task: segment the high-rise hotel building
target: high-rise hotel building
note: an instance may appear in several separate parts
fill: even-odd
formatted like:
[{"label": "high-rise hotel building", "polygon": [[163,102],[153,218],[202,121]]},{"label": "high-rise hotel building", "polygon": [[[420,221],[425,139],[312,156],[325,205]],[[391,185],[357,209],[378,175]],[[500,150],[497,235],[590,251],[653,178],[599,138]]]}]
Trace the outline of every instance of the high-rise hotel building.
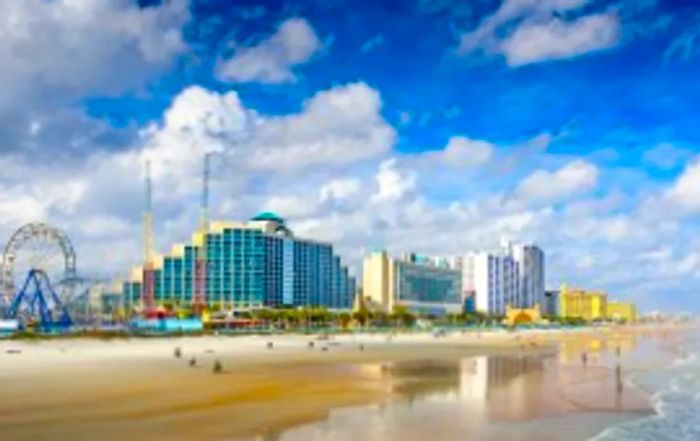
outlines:
[{"label": "high-rise hotel building", "polygon": [[473,296],[475,309],[481,312],[491,314],[504,314],[507,307],[524,308],[532,308],[538,305],[542,307],[545,301],[545,263],[543,250],[534,245],[517,245],[504,242],[500,250],[493,252],[474,252],[451,258],[452,266],[462,272],[462,284],[465,297]]},{"label": "high-rise hotel building", "polygon": [[384,251],[374,251],[365,257],[363,264],[363,290],[364,300],[388,313],[392,312],[395,306],[403,306],[415,313],[439,316],[448,313],[461,313],[464,307],[461,284],[461,273],[453,269],[444,261],[409,254],[401,259],[393,259]]},{"label": "high-rise hotel building", "polygon": [[[258,215],[246,222],[212,222],[208,231],[195,233],[191,242],[186,244],[176,244],[168,255],[156,257],[154,263],[154,298],[157,305],[167,303],[187,306],[193,302],[195,287],[195,267],[199,251],[205,244],[206,256],[205,298],[209,307],[218,307],[225,310],[242,310],[266,307],[325,307],[331,309],[350,309],[353,305],[355,290],[355,281],[333,250],[332,245],[296,237],[287,227],[284,220],[275,214],[267,212]],[[123,284],[123,294],[127,305],[136,307],[140,304],[143,284],[143,268],[136,268],[132,273],[131,279]]]},{"label": "high-rise hotel building", "polygon": [[462,272],[462,283],[466,293],[471,293],[474,297],[474,306],[477,311],[490,314],[504,314],[507,306],[514,304],[520,289],[520,277],[518,264],[512,256],[500,253],[477,252],[468,254],[453,261]]},{"label": "high-rise hotel building", "polygon": [[543,307],[546,302],[545,293],[545,259],[544,252],[538,247],[534,245],[511,244],[507,244],[508,251],[518,264],[519,268],[519,291],[513,305],[518,308],[531,308],[537,305]]}]

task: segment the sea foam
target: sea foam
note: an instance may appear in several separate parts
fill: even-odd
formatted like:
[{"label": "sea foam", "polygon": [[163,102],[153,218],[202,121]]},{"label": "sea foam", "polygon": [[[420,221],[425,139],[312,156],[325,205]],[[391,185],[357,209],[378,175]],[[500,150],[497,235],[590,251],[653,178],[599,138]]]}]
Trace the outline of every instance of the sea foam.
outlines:
[{"label": "sea foam", "polygon": [[590,441],[700,441],[700,343],[694,341],[688,348],[686,357],[680,359],[659,370],[637,373],[631,380],[645,390],[652,392],[652,403],[656,413],[649,417],[625,422],[607,429]]}]

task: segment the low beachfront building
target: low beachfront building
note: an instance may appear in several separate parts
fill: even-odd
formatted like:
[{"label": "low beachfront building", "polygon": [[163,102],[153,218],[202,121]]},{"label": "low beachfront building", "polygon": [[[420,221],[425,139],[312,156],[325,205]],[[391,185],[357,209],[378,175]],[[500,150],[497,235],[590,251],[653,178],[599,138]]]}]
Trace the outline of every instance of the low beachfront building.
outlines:
[{"label": "low beachfront building", "polygon": [[461,313],[464,307],[461,284],[461,272],[451,268],[444,261],[408,255],[401,259],[392,259],[384,250],[376,250],[365,257],[363,264],[363,293],[365,304],[375,305],[385,312],[390,313],[397,306],[404,306],[412,312],[424,315],[443,315],[447,313]]},{"label": "low beachfront building", "polygon": [[531,308],[515,308],[508,306],[506,307],[504,323],[509,326],[536,324],[542,322],[542,318],[540,306],[536,304]]},{"label": "low beachfront building", "polygon": [[611,302],[613,301],[607,303],[607,318],[611,320],[616,321],[630,323],[637,321],[637,313],[635,304],[631,302]]},{"label": "low beachfront building", "polygon": [[607,294],[602,292],[594,292],[581,289],[572,289],[562,285],[559,295],[559,316],[566,318],[575,318],[582,319],[586,321],[603,320],[607,318]]},{"label": "low beachfront building", "polygon": [[541,312],[543,316],[555,316],[559,314],[559,304],[560,290],[545,290],[544,301],[541,305]]},{"label": "low beachfront building", "polygon": [[[156,305],[168,304],[185,307],[194,303],[196,260],[203,247],[206,251],[205,300],[209,308],[230,311],[257,309],[265,307],[324,307],[330,309],[351,309],[354,301],[355,281],[334,251],[331,244],[295,237],[283,219],[274,213],[264,212],[245,222],[211,222],[205,232],[196,232],[189,243],[173,245],[171,253],[155,257],[152,263],[153,277],[153,297]],[[123,294],[126,306],[136,308],[142,303],[141,294],[143,290],[144,267],[136,267],[132,273],[132,278],[123,284]]]}]

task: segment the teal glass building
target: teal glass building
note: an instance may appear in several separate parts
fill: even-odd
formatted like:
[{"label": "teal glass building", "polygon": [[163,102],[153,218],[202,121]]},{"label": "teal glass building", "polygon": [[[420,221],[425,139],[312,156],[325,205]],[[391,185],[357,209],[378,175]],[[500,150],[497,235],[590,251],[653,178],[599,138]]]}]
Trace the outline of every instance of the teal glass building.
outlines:
[{"label": "teal glass building", "polygon": [[461,272],[445,266],[438,266],[415,259],[413,260],[399,260],[395,261],[396,302],[404,305],[414,312],[422,314],[439,316],[449,313],[459,313],[463,311],[464,307],[462,296]]},{"label": "teal glass building", "polygon": [[[188,305],[192,303],[195,290],[195,266],[200,247],[206,242],[206,297],[209,307],[236,310],[269,307],[324,307],[330,309],[352,309],[355,292],[355,280],[343,265],[330,244],[297,238],[286,226],[284,220],[273,213],[261,213],[245,223],[212,223],[210,230],[189,244],[174,246],[174,252],[159,259],[154,265],[154,295],[156,304]],[[135,277],[123,284],[123,293],[126,305],[135,306],[140,304],[143,277]]]}]

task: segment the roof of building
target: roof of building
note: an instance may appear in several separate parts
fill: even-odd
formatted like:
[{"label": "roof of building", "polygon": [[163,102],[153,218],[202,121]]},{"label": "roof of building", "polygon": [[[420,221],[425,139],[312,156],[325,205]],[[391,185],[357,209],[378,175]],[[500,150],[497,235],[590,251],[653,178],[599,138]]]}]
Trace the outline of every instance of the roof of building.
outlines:
[{"label": "roof of building", "polygon": [[285,223],[284,219],[277,214],[269,211],[264,211],[266,212],[261,212],[256,215],[249,220],[254,221],[273,221],[281,224]]}]

